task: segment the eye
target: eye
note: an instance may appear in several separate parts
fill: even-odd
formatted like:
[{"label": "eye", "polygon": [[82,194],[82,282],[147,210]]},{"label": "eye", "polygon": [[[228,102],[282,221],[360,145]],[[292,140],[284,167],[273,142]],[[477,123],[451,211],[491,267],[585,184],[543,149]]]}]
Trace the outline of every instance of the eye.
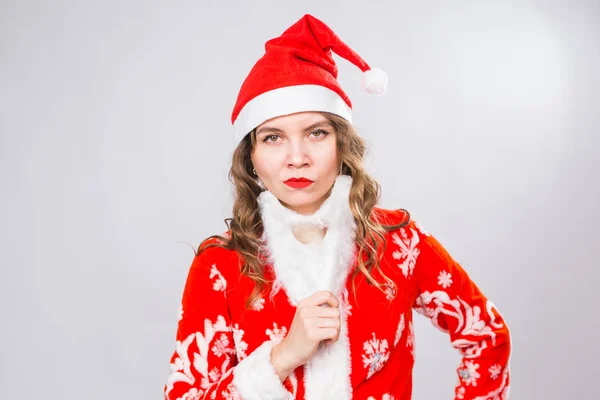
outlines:
[{"label": "eye", "polygon": [[274,142],[277,140],[270,140],[270,138],[277,138],[280,136],[275,134],[271,134],[266,136],[265,136],[262,141],[265,142]]},{"label": "eye", "polygon": [[330,133],[322,129],[318,129],[310,133],[317,138],[322,137],[323,137],[329,134]]}]

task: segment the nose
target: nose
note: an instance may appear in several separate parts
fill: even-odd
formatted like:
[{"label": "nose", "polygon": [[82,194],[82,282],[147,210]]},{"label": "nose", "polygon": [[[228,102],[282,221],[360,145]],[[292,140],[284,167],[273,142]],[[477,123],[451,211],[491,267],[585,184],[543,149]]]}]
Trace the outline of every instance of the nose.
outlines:
[{"label": "nose", "polygon": [[291,141],[289,146],[288,163],[287,163],[289,167],[301,168],[310,164],[310,158],[308,153],[307,148],[301,141]]}]

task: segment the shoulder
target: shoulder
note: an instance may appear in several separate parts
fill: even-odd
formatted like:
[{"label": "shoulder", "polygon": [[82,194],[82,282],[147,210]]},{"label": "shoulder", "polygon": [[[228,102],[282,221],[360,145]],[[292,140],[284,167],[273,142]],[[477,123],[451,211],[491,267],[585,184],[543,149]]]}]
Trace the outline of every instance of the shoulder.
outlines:
[{"label": "shoulder", "polygon": [[389,209],[378,207],[374,207],[372,214],[372,219],[378,222],[383,225],[388,226],[392,226],[401,225],[405,226],[411,222],[411,216],[408,210],[402,208],[398,209]]},{"label": "shoulder", "polygon": [[403,237],[410,237],[417,242],[427,242],[432,236],[429,232],[425,230],[408,210],[403,208],[395,209],[388,209],[377,207],[375,207],[373,211],[372,218],[377,221],[382,225],[387,228],[388,235],[399,234]]},{"label": "shoulder", "polygon": [[411,250],[418,250],[419,254],[423,255],[428,254],[437,258],[446,259],[452,258],[448,252],[433,234],[427,230],[406,209],[395,209],[391,210],[382,208],[376,208],[372,211],[378,217],[381,224],[387,227],[387,236],[395,243],[401,243],[401,245],[406,251]]},{"label": "shoulder", "polygon": [[[226,242],[218,238],[216,234],[207,238],[202,241],[194,258],[190,269],[190,273],[207,271],[216,269],[222,274],[230,275],[239,270],[239,264],[240,258],[237,251],[225,247]],[[228,232],[217,235],[227,238]]]}]

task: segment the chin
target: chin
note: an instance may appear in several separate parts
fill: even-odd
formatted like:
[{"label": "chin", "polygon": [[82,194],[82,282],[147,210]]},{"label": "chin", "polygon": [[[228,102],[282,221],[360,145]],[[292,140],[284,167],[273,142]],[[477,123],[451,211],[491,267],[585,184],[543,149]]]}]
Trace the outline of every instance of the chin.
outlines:
[{"label": "chin", "polygon": [[279,199],[287,204],[294,207],[305,207],[313,204],[318,201],[318,197],[309,195],[305,196],[300,196],[297,195],[293,196],[286,196]]}]

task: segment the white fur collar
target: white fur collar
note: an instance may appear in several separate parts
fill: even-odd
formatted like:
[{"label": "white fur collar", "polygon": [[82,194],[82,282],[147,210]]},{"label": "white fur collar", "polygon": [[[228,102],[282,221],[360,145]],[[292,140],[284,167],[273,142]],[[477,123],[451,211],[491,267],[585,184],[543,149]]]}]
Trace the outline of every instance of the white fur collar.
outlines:
[{"label": "white fur collar", "polygon": [[[352,398],[352,389],[350,379],[350,347],[347,326],[347,292],[343,293],[349,270],[355,259],[355,241],[356,225],[349,204],[349,193],[353,178],[346,175],[341,175],[336,178],[331,194],[314,214],[308,216],[299,214],[283,206],[273,194],[267,191],[261,193],[258,198],[264,229],[263,238],[270,263],[274,269],[276,277],[272,294],[283,287],[292,305],[320,290],[329,290],[339,298],[342,324],[339,340],[332,344],[320,347],[317,353],[304,367],[305,398],[309,400],[326,399],[334,399],[343,400]],[[321,243],[308,245],[298,242],[291,229],[299,224],[315,224],[328,229]]]},{"label": "white fur collar", "polygon": [[[328,290],[339,296],[343,287],[354,253],[356,225],[348,201],[352,178],[347,175],[338,175],[330,195],[313,215],[302,215],[282,205],[278,199],[269,191],[262,192],[258,198],[264,229],[263,239],[266,245],[267,254],[276,274],[275,291],[282,286],[294,305],[319,290]],[[311,244],[304,244],[297,240],[292,231],[293,227],[304,224],[314,224],[328,229],[321,243]]]}]

